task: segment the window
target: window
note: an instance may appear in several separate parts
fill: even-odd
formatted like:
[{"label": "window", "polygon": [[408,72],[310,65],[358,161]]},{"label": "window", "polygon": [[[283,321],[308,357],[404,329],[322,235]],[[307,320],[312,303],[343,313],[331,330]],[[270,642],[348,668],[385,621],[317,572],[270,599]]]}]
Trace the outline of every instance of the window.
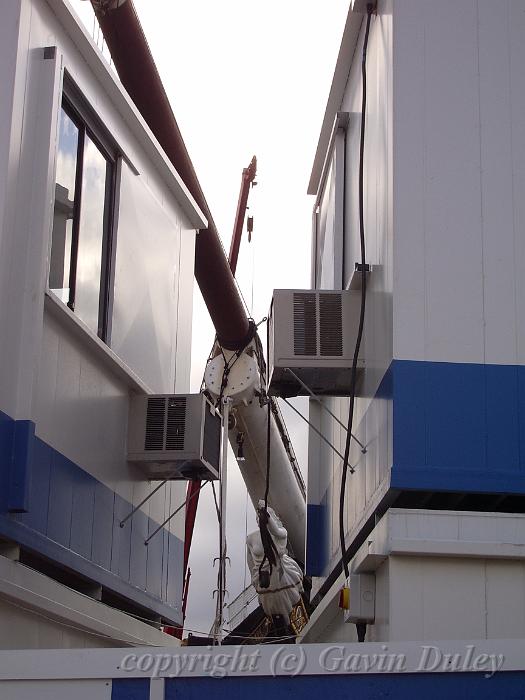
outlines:
[{"label": "window", "polygon": [[314,273],[314,285],[316,289],[343,289],[344,210],[345,164],[345,130],[340,127],[335,130],[334,140],[330,147],[329,156],[322,174],[316,203],[314,225],[315,246]]},{"label": "window", "polygon": [[112,233],[116,159],[116,150],[100,126],[96,117],[71,87],[67,91],[68,81],[65,81],[63,98],[60,110],[53,227],[50,259],[49,288],[90,328],[105,341],[109,340],[112,259]]}]

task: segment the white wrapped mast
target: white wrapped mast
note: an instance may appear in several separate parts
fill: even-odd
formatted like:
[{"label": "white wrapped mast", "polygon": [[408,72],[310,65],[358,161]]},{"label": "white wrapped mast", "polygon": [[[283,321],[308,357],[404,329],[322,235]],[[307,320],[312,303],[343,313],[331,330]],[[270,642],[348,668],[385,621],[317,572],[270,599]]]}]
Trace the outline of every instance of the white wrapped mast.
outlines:
[{"label": "white wrapped mast", "polygon": [[[282,523],[272,508],[268,506],[267,513],[267,531],[273,542],[273,552],[274,558],[270,563],[259,529],[247,536],[247,559],[253,585],[258,595],[260,603],[266,615],[273,616],[279,615],[284,617],[288,620],[294,606],[299,602],[303,588],[303,574],[297,563],[287,553],[287,532]],[[256,509],[258,520],[265,516],[265,505],[264,500],[260,500]]]},{"label": "white wrapped mast", "polygon": [[[267,422],[268,411],[266,403],[261,396],[261,371],[264,367],[260,349],[260,341],[256,337],[237,358],[235,353],[217,348],[217,354],[208,364],[205,374],[206,389],[214,396],[229,396],[233,402],[229,434],[230,443],[235,454],[241,452],[244,459],[237,461],[255,510],[264,497],[266,482]],[[276,512],[288,533],[289,552],[300,562],[305,562],[305,539],[306,513],[304,485],[287,432],[275,399],[271,399],[270,452],[271,458],[268,503]],[[224,380],[225,361],[230,368]]]}]

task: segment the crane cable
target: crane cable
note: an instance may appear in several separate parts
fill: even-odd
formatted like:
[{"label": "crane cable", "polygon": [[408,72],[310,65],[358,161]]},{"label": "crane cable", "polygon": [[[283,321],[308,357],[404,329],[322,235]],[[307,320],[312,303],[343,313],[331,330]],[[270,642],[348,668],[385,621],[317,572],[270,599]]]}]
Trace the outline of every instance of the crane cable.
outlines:
[{"label": "crane cable", "polygon": [[364,156],[366,109],[366,61],[370,24],[373,5],[367,3],[367,16],[362,55],[362,95],[359,168],[359,223],[361,258],[361,301],[358,332],[353,356],[350,391],[350,400],[347,432],[344,456],[342,467],[341,486],[339,504],[339,529],[342,564],[345,577],[349,578],[349,571],[345,539],[344,518],[345,494],[347,474],[349,465],[349,457],[356,391],[356,376],[358,359],[363,333],[366,304],[366,267],[364,213]]}]

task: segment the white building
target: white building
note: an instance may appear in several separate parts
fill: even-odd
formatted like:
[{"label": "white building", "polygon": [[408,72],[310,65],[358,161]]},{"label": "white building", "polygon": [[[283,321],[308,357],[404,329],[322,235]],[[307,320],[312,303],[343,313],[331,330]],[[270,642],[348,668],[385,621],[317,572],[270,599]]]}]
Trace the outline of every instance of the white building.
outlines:
[{"label": "white building", "polygon": [[[350,571],[374,574],[376,587],[375,623],[368,628],[367,641],[525,637],[525,529],[525,370],[525,82],[525,5],[521,0],[497,2],[486,0],[380,0],[371,19],[366,65],[368,78],[364,167],[364,214],[367,262],[372,268],[368,281],[363,351],[366,367],[354,418],[354,432],[367,448],[365,455],[353,441],[349,459],[356,472],[348,476],[344,513],[346,542],[351,554]],[[348,289],[360,258],[358,184],[362,85],[361,63],[366,21],[366,3],[352,2],[334,75],[308,190],[314,196],[313,288]],[[314,590],[325,594],[304,635],[304,641],[355,640],[355,627],[344,623],[337,597],[342,584],[338,517],[341,459],[311,430],[309,443],[307,572],[314,576]],[[312,400],[309,416],[340,452],[344,451],[346,432]],[[345,425],[348,417],[348,399],[326,400]]]},{"label": "white building", "polygon": [[139,469],[126,461],[128,404],[133,393],[187,392],[189,388],[194,246],[196,230],[207,222],[115,76],[65,0],[2,0],[0,31],[0,366],[0,535],[2,539],[0,563],[0,648],[83,646],[121,646],[128,643],[170,644],[170,638],[139,619],[181,625],[184,510],[145,546],[144,540],[185,499],[185,483],[168,483],[123,526],[119,523],[153,488]]}]

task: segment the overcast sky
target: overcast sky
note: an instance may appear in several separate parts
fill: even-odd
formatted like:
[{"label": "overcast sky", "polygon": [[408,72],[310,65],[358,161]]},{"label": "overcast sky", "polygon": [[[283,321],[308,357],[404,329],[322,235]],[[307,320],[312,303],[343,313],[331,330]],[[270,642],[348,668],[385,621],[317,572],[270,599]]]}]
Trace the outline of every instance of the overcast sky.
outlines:
[{"label": "overcast sky", "polygon": [[[254,232],[251,245],[243,239],[237,274],[245,301],[256,322],[266,315],[274,288],[309,288],[312,199],[305,194],[348,8],[348,0],[266,0],[262,3],[248,0],[190,0],[134,0],[135,7],[226,250],[229,249],[242,172],[255,154],[258,160],[257,187],[250,192],[250,212],[254,217]],[[201,495],[190,562],[192,572],[186,628],[208,633],[216,611],[212,593],[217,579],[212,559],[217,556],[218,538],[217,521],[211,495],[206,486]],[[227,535],[230,560],[227,586],[232,600],[249,580],[245,571],[245,532],[253,530],[255,519],[232,453],[229,460]],[[198,391],[215,332],[195,284],[191,390]],[[285,405],[283,411],[303,471],[306,478],[306,427]],[[90,2],[71,0],[91,33],[93,26]]]}]

